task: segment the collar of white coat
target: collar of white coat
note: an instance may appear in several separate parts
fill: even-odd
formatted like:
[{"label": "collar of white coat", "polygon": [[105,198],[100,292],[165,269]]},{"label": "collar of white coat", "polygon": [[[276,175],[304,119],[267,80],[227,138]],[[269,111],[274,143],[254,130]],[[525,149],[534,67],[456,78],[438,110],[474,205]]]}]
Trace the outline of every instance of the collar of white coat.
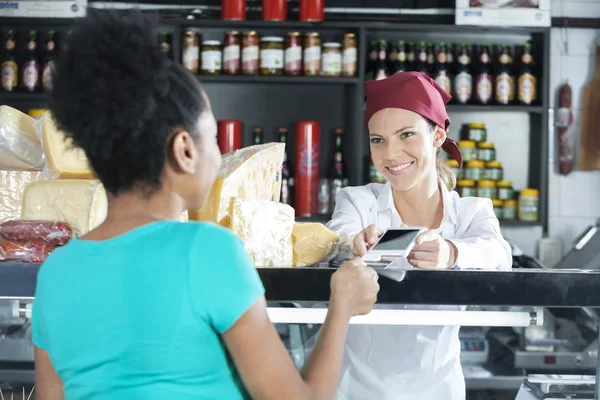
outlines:
[{"label": "collar of white coat", "polygon": [[[438,185],[442,193],[443,205],[443,219],[441,225],[448,220],[452,223],[456,225],[458,218],[454,204],[453,197],[444,183],[441,179],[438,179]],[[377,212],[392,211],[396,211],[393,200],[391,183],[390,185],[389,181],[384,184],[382,189],[377,197],[377,201],[371,209],[371,211]]]}]

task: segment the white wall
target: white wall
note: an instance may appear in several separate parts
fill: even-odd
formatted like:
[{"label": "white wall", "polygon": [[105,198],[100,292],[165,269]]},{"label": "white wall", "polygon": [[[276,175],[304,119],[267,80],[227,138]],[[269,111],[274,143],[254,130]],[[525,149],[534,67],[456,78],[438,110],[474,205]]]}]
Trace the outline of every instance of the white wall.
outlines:
[{"label": "white wall", "polygon": [[[596,218],[600,218],[600,171],[575,171],[567,176],[558,175],[555,131],[551,129],[550,148],[549,205],[549,235],[562,240],[564,252],[569,249],[578,235],[589,225],[595,224]],[[574,29],[552,28],[551,35],[550,104],[553,109],[557,107],[557,89],[567,79],[573,91],[573,109],[575,116],[575,133],[579,135],[582,95],[582,88],[591,78],[594,72],[595,47],[596,37],[600,41],[600,30],[588,29]],[[591,18],[600,18],[600,0],[552,0],[552,14],[556,17]],[[575,149],[577,154],[578,145],[576,142]],[[568,41],[565,49],[564,41]]]}]

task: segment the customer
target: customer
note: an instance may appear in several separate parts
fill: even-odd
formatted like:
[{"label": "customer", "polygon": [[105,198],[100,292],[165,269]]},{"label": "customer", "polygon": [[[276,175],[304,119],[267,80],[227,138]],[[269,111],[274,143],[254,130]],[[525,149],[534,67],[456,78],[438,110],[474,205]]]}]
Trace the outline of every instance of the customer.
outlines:
[{"label": "customer", "polygon": [[153,23],[136,12],[124,14],[89,10],[89,14],[69,40],[67,50],[57,64],[50,106],[59,126],[71,134],[75,144],[83,149],[108,193],[109,204],[107,220],[94,230],[54,252],[40,269],[33,318],[33,338],[35,346],[37,399],[44,400],[221,399],[329,399],[334,396],[341,366],[345,338],[350,316],[369,313],[378,292],[375,273],[357,258],[345,264],[333,275],[328,315],[321,335],[301,377],[266,314],[263,286],[240,240],[228,231],[211,223],[176,222],[184,210],[203,206],[219,168],[220,156],[216,141],[216,124],[207,96],[191,73],[161,54],[151,30]]},{"label": "customer", "polygon": [[[412,266],[423,269],[454,268],[509,268],[512,263],[510,247],[502,237],[490,200],[479,198],[461,198],[453,191],[455,180],[451,170],[438,155],[441,147],[462,164],[460,152],[455,143],[446,137],[450,122],[445,106],[451,98],[435,81],[420,73],[407,72],[396,74],[384,80],[368,82],[364,84],[367,97],[365,121],[368,127],[372,159],[377,170],[387,179],[387,183],[344,189],[339,193],[330,228],[354,236],[353,251],[355,255],[363,255],[382,232],[390,228],[405,226],[425,227],[430,229],[417,239],[417,243],[406,259]],[[409,400],[459,400],[465,398],[465,386],[460,363],[459,326],[425,327],[353,326],[349,331],[341,383],[338,398],[348,400],[378,399]]]}]

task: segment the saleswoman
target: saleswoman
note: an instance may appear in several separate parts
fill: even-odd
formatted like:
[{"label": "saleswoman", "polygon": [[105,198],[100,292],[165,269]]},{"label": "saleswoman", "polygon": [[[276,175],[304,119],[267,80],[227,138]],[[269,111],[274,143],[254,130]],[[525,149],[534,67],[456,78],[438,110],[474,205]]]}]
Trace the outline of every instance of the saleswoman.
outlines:
[{"label": "saleswoman", "polygon": [[211,223],[176,222],[184,210],[203,207],[222,161],[216,142],[216,123],[208,99],[193,74],[161,54],[152,31],[154,24],[137,13],[120,14],[88,10],[89,15],[70,39],[66,51],[57,64],[50,106],[59,126],[71,134],[75,144],[84,150],[94,170],[108,192],[108,217],[99,227],[54,252],[40,269],[33,312],[33,339],[35,346],[37,399],[46,400],[216,399],[331,399],[335,393],[342,362],[343,347],[350,315],[368,313],[375,300],[378,288],[375,272],[357,259],[345,264],[332,278],[329,311],[320,339],[300,376],[265,312],[264,288],[240,240],[234,234]]},{"label": "saleswoman", "polygon": [[[425,269],[452,268],[510,268],[512,263],[510,247],[503,238],[490,199],[462,198],[453,190],[456,180],[451,170],[439,155],[440,148],[446,150],[451,157],[462,163],[460,152],[455,143],[446,137],[450,122],[445,106],[451,98],[436,82],[421,73],[406,72],[396,74],[384,80],[366,82],[364,86],[367,95],[365,122],[368,128],[371,154],[376,169],[387,179],[387,183],[344,189],[339,193],[330,228],[353,236],[353,254],[362,256],[381,233],[389,228],[405,226],[416,226],[429,228],[417,241],[407,260],[414,267]],[[461,400],[465,398],[465,386],[460,361],[459,326],[429,327],[352,326],[349,331],[338,398],[346,400],[378,399],[401,400]]]}]

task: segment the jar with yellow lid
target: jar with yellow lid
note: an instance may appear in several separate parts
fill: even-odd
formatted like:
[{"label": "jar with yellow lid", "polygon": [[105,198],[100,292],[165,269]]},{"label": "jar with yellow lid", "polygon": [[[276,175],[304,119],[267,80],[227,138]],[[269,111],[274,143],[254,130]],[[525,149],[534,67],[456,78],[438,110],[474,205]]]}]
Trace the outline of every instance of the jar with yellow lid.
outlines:
[{"label": "jar with yellow lid", "polygon": [[458,142],[458,146],[462,154],[463,161],[467,161],[476,160],[477,158],[477,154],[476,143],[473,141],[468,141],[462,140]]},{"label": "jar with yellow lid", "polygon": [[465,140],[477,142],[485,142],[487,139],[487,134],[486,125],[482,123],[470,123],[463,129],[463,136]]},{"label": "jar with yellow lid", "polygon": [[480,197],[493,199],[497,199],[497,190],[495,182],[491,180],[479,180],[478,185],[477,196]]},{"label": "jar with yellow lid", "polygon": [[487,179],[497,181],[501,181],[503,178],[503,168],[501,163],[497,161],[489,161],[486,165],[485,179]]},{"label": "jar with yellow lid", "polygon": [[512,182],[508,181],[498,181],[496,185],[498,189],[498,198],[502,200],[513,200],[514,198],[514,193],[512,185]]},{"label": "jar with yellow lid", "polygon": [[47,110],[45,109],[29,109],[27,113],[30,116],[35,119],[44,114]]},{"label": "jar with yellow lid", "polygon": [[496,159],[496,151],[493,143],[489,142],[481,142],[477,144],[478,148],[478,157],[480,160],[487,161],[495,161]]},{"label": "jar with yellow lid", "polygon": [[477,181],[485,178],[485,162],[477,160],[473,160],[467,162],[465,173],[465,178]]},{"label": "jar with yellow lid", "polygon": [[457,181],[457,190],[461,198],[462,197],[476,197],[476,192],[475,181],[473,180],[466,179],[462,179]]},{"label": "jar with yellow lid", "polygon": [[517,202],[518,201],[510,199],[512,200],[504,200],[503,203],[503,219],[506,220],[516,220],[517,216]]},{"label": "jar with yellow lid", "polygon": [[539,191],[536,189],[525,189],[520,192],[519,203],[519,207],[518,214],[521,221],[537,222],[539,218]]},{"label": "jar with yellow lid", "polygon": [[447,160],[447,162],[448,166],[452,169],[457,180],[463,179],[464,177],[464,171],[461,167],[460,169],[458,162],[456,160],[450,159],[451,160]]},{"label": "jar with yellow lid", "polygon": [[505,219],[504,218],[503,201],[498,199],[493,199],[492,201],[493,205],[493,209],[496,216],[499,220]]}]

